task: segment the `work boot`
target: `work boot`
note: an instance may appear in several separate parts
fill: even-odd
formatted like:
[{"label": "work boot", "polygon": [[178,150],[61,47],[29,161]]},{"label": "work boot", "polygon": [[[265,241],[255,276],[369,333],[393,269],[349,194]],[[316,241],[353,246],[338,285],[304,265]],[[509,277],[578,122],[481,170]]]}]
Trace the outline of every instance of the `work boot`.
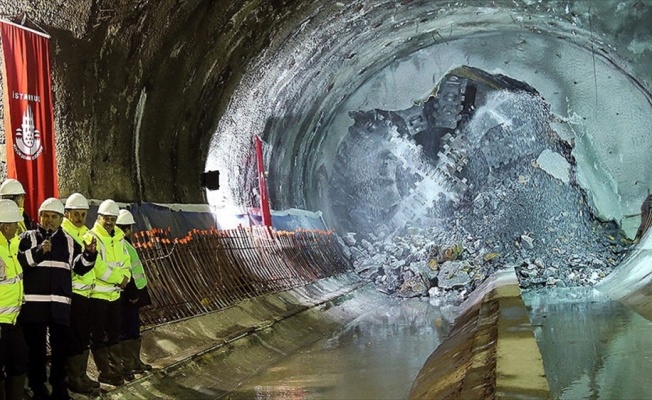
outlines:
[{"label": "work boot", "polygon": [[129,345],[131,358],[132,358],[133,367],[133,371],[136,373],[141,374],[147,371],[152,371],[152,366],[143,362],[140,357],[141,348],[142,342],[142,338],[138,338],[140,339],[131,340]]},{"label": "work boot", "polygon": [[123,379],[127,381],[131,381],[135,379],[133,372],[127,369],[123,364],[124,354],[125,348],[119,343],[118,343],[109,347],[110,361],[114,372],[119,375]]},{"label": "work boot", "polygon": [[98,389],[100,388],[100,383],[91,379],[87,374],[89,354],[89,350],[87,350],[82,353],[82,359],[80,365],[80,370],[82,371],[81,378],[82,382],[95,388]]},{"label": "work boot", "polygon": [[4,383],[4,392],[2,398],[9,400],[22,400],[24,397],[24,391],[26,378],[25,374],[17,376],[9,376],[5,378]]},{"label": "work boot", "polygon": [[106,383],[114,386],[118,386],[124,384],[123,380],[119,374],[117,374],[112,370],[110,362],[110,356],[108,348],[102,348],[93,350],[93,356],[97,367],[99,372],[98,381],[102,383]]},{"label": "work boot", "polygon": [[121,360],[123,369],[132,373],[138,373],[134,370],[136,369],[135,361],[133,357],[132,351],[131,340],[128,340],[120,342],[121,350]]},{"label": "work boot", "polygon": [[[50,398],[50,393],[45,384],[46,383],[40,383],[36,384],[30,384],[30,389],[32,390],[33,394],[31,398],[33,400],[46,400]],[[6,393],[8,389],[7,382],[10,382],[8,377],[5,386]]]},{"label": "work boot", "polygon": [[96,387],[89,382],[86,382],[83,378],[86,374],[86,364],[84,354],[80,354],[70,357],[66,361],[66,366],[68,374],[68,388],[75,393],[87,394],[95,392]]}]

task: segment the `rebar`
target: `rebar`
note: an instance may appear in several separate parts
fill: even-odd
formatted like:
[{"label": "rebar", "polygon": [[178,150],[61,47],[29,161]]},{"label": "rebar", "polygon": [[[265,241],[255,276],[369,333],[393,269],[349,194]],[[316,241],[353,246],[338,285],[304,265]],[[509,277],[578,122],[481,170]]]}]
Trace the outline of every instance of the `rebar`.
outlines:
[{"label": "rebar", "polygon": [[248,298],[298,287],[325,277],[336,275],[351,268],[332,232],[300,230],[294,232],[276,231],[266,227],[240,228],[228,230],[192,230],[183,238],[171,238],[169,229],[156,228],[134,233],[134,246],[138,251],[147,275],[152,304],[141,309],[141,319],[144,326],[151,326],[221,310]]}]

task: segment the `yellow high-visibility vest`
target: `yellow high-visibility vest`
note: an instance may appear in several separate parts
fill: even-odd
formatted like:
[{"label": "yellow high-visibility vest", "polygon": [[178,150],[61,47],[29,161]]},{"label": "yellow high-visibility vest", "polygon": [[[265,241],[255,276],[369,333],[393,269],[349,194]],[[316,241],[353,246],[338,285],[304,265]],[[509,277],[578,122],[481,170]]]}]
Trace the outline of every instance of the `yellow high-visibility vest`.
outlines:
[{"label": "yellow high-visibility vest", "polygon": [[136,250],[131,243],[125,241],[125,245],[130,256],[131,266],[131,272],[135,285],[139,289],[143,289],[147,285],[147,281],[145,273],[144,268],[141,262],[138,254]]},{"label": "yellow high-visibility vest", "polygon": [[[24,221],[24,219],[21,219],[18,223],[18,230],[16,234],[17,237],[28,230],[32,228],[33,227],[27,227]],[[24,208],[19,206],[19,210],[20,216],[24,216]]]},{"label": "yellow high-visibility vest", "polygon": [[[72,271],[72,288],[74,293],[86,297],[90,297],[95,284],[95,273],[90,272],[80,276]],[[83,251],[85,246],[83,240],[84,235],[88,232],[88,228],[85,226],[78,228],[68,219],[64,218],[61,225],[62,229],[67,233],[81,246]]]},{"label": "yellow high-visibility vest", "polygon": [[23,283],[23,271],[17,258],[19,243],[18,235],[13,237],[8,243],[4,235],[0,234],[0,323],[11,324],[15,324],[22,305],[24,296]]},{"label": "yellow high-visibility vest", "polygon": [[95,275],[95,285],[91,292],[91,298],[101,299],[111,301],[115,301],[119,299],[122,290],[119,286],[125,277],[129,280],[131,276],[130,267],[130,258],[125,245],[124,232],[116,226],[114,236],[110,236],[108,232],[97,221],[91,230],[86,233],[83,238],[84,243],[90,243],[94,237],[97,242],[98,257],[97,257],[93,271]]}]

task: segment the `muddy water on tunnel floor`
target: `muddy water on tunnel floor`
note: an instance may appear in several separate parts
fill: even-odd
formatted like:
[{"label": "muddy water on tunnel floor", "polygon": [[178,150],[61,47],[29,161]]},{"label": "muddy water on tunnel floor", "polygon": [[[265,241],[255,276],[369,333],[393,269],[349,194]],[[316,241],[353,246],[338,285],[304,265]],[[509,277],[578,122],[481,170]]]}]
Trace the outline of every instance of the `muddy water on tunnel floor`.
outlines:
[{"label": "muddy water on tunnel floor", "polygon": [[362,315],[340,330],[296,353],[287,356],[279,363],[242,384],[237,390],[228,394],[225,398],[234,399],[405,399],[412,383],[427,358],[443,340],[450,329],[455,307],[451,305],[438,306],[419,299],[397,300],[388,299],[386,304],[381,304],[372,312]]},{"label": "muddy water on tunnel floor", "polygon": [[562,288],[525,293],[523,297],[526,304],[531,310],[531,320],[538,345],[541,351],[552,399],[652,399],[652,323],[619,303],[611,300],[601,293],[589,288]]}]

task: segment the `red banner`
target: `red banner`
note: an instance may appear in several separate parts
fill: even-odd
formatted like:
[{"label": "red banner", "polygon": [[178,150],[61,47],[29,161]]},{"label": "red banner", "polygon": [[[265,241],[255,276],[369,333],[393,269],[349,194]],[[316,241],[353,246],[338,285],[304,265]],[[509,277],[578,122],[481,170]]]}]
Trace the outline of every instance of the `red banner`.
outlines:
[{"label": "red banner", "polygon": [[21,182],[26,192],[25,209],[32,218],[37,219],[37,209],[47,197],[58,197],[58,182],[55,153],[53,103],[51,84],[49,46],[49,36],[6,21],[0,21],[2,47],[4,62],[3,80],[4,86],[4,108],[7,166],[8,177],[16,179]]}]

